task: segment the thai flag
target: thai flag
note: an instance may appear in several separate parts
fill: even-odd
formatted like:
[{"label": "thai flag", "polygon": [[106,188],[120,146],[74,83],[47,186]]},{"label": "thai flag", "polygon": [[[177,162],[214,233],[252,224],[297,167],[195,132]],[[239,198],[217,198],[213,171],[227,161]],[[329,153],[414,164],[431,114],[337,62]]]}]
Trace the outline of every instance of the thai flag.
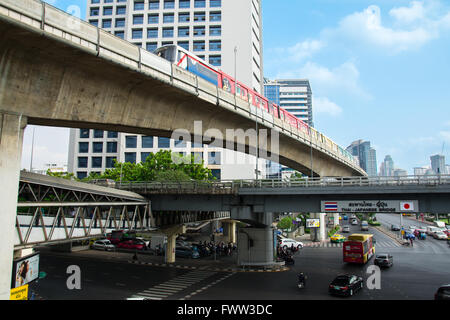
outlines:
[{"label": "thai flag", "polygon": [[324,206],[326,212],[329,211],[337,211],[338,205],[337,207],[337,202],[326,202],[325,201]]}]

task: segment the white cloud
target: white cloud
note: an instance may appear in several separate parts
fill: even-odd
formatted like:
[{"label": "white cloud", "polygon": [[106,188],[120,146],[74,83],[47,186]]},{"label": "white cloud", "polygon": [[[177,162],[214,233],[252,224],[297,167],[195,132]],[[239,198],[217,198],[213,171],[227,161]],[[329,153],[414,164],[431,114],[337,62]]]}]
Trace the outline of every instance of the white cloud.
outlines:
[{"label": "white cloud", "polygon": [[[338,37],[358,43],[374,46],[389,50],[390,53],[396,53],[420,47],[432,39],[438,37],[435,29],[427,26],[426,24],[415,26],[411,28],[391,28],[383,25],[381,18],[381,12],[379,6],[372,5],[363,11],[354,13],[342,19],[336,29],[324,31],[324,35],[328,37]],[[418,19],[419,13],[415,13],[411,9],[401,8],[397,8],[390,12],[396,21],[414,21]]]},{"label": "white cloud", "polygon": [[325,97],[313,97],[313,109],[315,113],[326,114],[333,116],[336,116],[342,113],[342,108],[335,103],[331,101],[327,98]]},{"label": "white cloud", "polygon": [[389,15],[396,19],[398,23],[406,24],[410,24],[417,21],[425,19],[425,10],[423,2],[417,1],[413,1],[410,5],[410,7],[404,7],[394,8],[389,11]]},{"label": "white cloud", "polygon": [[279,73],[276,78],[306,78],[310,80],[311,85],[316,93],[320,96],[334,92],[338,93],[343,91],[365,99],[371,99],[371,95],[366,92],[359,84],[359,79],[360,73],[355,63],[348,61],[333,68],[329,68],[312,62],[308,62],[299,68],[285,72]]}]

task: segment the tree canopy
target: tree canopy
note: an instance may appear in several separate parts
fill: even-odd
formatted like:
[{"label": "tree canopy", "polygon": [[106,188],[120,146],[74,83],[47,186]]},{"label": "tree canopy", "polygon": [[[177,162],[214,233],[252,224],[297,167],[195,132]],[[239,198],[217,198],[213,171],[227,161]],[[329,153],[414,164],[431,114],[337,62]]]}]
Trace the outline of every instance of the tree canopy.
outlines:
[{"label": "tree canopy", "polygon": [[114,160],[114,168],[106,169],[103,174],[92,173],[86,178],[81,181],[96,179],[111,179],[117,181],[178,181],[201,180],[214,180],[215,178],[212,174],[211,170],[205,167],[203,162],[194,161],[194,156],[182,156],[177,153],[173,153],[169,150],[161,150],[156,153],[150,153],[146,160],[140,163],[133,163],[127,162],[121,163]]}]

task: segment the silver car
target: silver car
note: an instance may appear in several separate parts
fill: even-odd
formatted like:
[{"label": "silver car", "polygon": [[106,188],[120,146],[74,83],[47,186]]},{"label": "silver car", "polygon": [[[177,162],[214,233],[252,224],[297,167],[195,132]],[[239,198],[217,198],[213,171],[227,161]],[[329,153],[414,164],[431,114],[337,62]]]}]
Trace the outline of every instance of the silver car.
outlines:
[{"label": "silver car", "polygon": [[103,240],[98,240],[93,243],[92,246],[93,249],[108,251],[112,251],[116,248],[115,247],[110,241],[110,240],[105,239]]},{"label": "silver car", "polygon": [[349,233],[350,231],[350,227],[348,226],[343,226],[342,228],[342,232]]}]

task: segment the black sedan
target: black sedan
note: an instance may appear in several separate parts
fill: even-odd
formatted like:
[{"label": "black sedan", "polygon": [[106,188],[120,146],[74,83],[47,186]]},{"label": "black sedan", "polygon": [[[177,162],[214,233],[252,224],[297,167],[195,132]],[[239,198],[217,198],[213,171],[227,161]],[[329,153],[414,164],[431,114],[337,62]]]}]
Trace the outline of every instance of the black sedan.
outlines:
[{"label": "black sedan", "polygon": [[351,296],[357,291],[363,288],[363,278],[356,275],[339,275],[333,280],[329,286],[329,293],[333,295],[338,295]]}]

